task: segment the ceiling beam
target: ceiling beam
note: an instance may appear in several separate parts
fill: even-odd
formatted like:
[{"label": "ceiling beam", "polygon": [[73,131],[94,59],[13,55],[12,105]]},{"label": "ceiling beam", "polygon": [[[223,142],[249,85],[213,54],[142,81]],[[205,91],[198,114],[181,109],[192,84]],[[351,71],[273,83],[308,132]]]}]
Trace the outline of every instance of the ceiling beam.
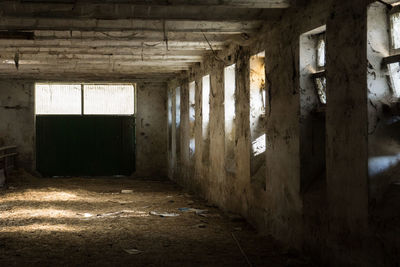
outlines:
[{"label": "ceiling beam", "polygon": [[80,66],[82,65],[67,67],[57,68],[57,66],[51,65],[44,67],[41,65],[27,65],[25,66],[21,65],[18,70],[14,66],[10,66],[6,67],[4,65],[0,65],[0,70],[2,74],[15,75],[21,75],[31,73],[41,73],[50,75],[54,74],[67,73],[85,73],[94,75],[107,74],[133,74],[137,75],[162,74],[175,74],[179,72],[189,70],[189,68],[165,68],[143,67],[131,68],[133,67],[125,68],[101,67],[91,66],[93,65],[85,66]]},{"label": "ceiling beam", "polygon": [[204,49],[202,50],[210,49],[210,45],[215,49],[221,49],[225,47],[225,42],[214,42],[209,44],[207,41],[192,42],[188,41],[168,41],[168,43],[162,41],[154,42],[134,41],[121,40],[119,41],[110,40],[80,39],[68,39],[46,40],[8,40],[0,39],[0,47],[5,47],[9,46],[16,47],[27,47],[31,46],[40,47],[50,47],[54,46],[63,47],[114,47],[116,50],[120,47],[144,48],[143,49],[149,48],[174,49],[178,48],[197,49]]},{"label": "ceiling beam", "polygon": [[[290,0],[189,0],[191,1],[183,0],[101,0],[34,0],[19,0],[20,2],[25,3],[32,3],[63,4],[72,5],[84,3],[97,4],[105,3],[120,4],[129,4],[134,6],[138,6],[142,5],[147,6],[212,6],[232,7],[243,8],[286,8],[290,7]],[[11,2],[16,2],[14,1],[8,1]]]},{"label": "ceiling beam", "polygon": [[[123,55],[112,55],[90,54],[72,54],[66,53],[50,54],[47,52],[31,53],[19,53],[19,60],[21,61],[28,60],[32,61],[59,60],[88,60],[109,62],[110,61],[143,61],[156,63],[159,61],[191,62],[201,62],[204,58],[200,55],[155,55],[149,54],[143,55],[139,54]],[[0,50],[0,62],[7,60],[14,60],[15,53],[5,53]]]},{"label": "ceiling beam", "polygon": [[7,46],[9,47],[1,47],[1,52],[14,54],[18,51],[21,55],[28,54],[47,53],[51,55],[65,54],[86,55],[104,55],[108,56],[115,55],[140,55],[148,56],[152,55],[157,56],[200,56],[204,55],[205,51],[203,50],[194,50],[188,49],[170,50],[166,51],[165,49],[154,48],[150,47],[147,49],[142,50],[141,48],[123,47],[125,48],[117,47],[119,48],[111,47],[98,48],[84,47],[55,47],[25,47],[21,46],[19,47]]},{"label": "ceiling beam", "polygon": [[264,9],[262,8],[239,8],[234,6],[218,5],[184,6],[160,6],[121,4],[103,2],[98,4],[77,2],[75,5],[67,4],[45,4],[25,3],[2,1],[0,3],[0,14],[7,16],[18,17],[69,18],[86,18],[109,19],[181,19],[204,20],[277,20],[281,16],[285,9],[281,8]]},{"label": "ceiling beam", "polygon": [[73,72],[51,73],[45,73],[32,72],[28,73],[0,73],[0,78],[5,79],[19,79],[33,80],[36,82],[51,82],[49,81],[58,82],[80,82],[84,81],[99,82],[113,82],[117,81],[120,82],[124,81],[129,82],[149,82],[153,83],[155,82],[162,83],[177,75],[178,75],[182,72],[161,74],[157,74],[153,73],[148,75],[144,74],[138,74],[110,73],[88,73],[84,72],[78,73]]},{"label": "ceiling beam", "polygon": [[45,18],[23,17],[0,17],[0,30],[19,30],[23,31],[32,30],[82,31],[122,31],[126,30],[131,31],[149,31],[162,32],[167,34],[170,32],[227,33],[239,34],[245,32],[257,32],[262,25],[262,21],[205,21],[183,20],[151,20],[129,19],[108,20],[100,19],[83,19]]}]

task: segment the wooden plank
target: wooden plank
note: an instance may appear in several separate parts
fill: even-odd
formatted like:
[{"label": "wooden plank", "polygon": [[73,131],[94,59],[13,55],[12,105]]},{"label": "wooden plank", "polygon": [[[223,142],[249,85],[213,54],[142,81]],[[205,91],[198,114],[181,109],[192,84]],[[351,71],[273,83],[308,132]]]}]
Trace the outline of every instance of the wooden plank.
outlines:
[{"label": "wooden plank", "polygon": [[262,25],[262,21],[225,21],[217,20],[213,21],[183,20],[155,20],[133,19],[115,19],[111,20],[103,19],[71,18],[47,18],[25,17],[0,17],[0,30],[19,30],[23,31],[32,30],[55,30],[72,31],[76,30],[81,31],[107,31],[111,30],[120,31],[126,30],[133,31],[150,31],[163,32],[164,28],[168,32],[196,32],[219,33],[234,33],[239,34],[243,32],[257,32]]},{"label": "wooden plank", "polygon": [[16,156],[19,154],[17,153],[8,153],[10,154],[0,155],[0,160],[11,157]]},{"label": "wooden plank", "polygon": [[11,149],[15,149],[18,147],[13,145],[12,146],[8,146],[0,147],[0,151],[2,151]]},{"label": "wooden plank", "polygon": [[20,17],[29,16],[47,18],[55,17],[64,18],[83,18],[124,19],[179,19],[210,20],[216,19],[225,20],[255,20],[259,19],[266,20],[278,20],[285,10],[283,7],[275,8],[245,7],[221,5],[163,5],[165,6],[136,5],[128,3],[111,3],[103,2],[94,4],[77,1],[74,5],[66,4],[50,4],[16,3],[12,5],[8,2],[0,2],[0,8],[6,16]]},{"label": "wooden plank", "polygon": [[396,55],[394,55],[387,57],[384,58],[382,62],[382,64],[386,65],[388,64],[397,63],[395,62],[400,62],[400,54]]},{"label": "wooden plank", "polygon": [[[191,1],[183,0],[80,0],[79,3],[100,4],[108,3],[113,4],[129,4],[135,6],[143,5],[151,7],[152,6],[179,6],[183,7],[192,6],[213,6],[211,7],[219,6],[226,7],[249,8],[286,8],[290,7],[290,0],[189,0]],[[22,3],[34,3],[38,4],[42,3],[53,4],[66,4],[73,5],[77,2],[74,0],[21,0]]]}]

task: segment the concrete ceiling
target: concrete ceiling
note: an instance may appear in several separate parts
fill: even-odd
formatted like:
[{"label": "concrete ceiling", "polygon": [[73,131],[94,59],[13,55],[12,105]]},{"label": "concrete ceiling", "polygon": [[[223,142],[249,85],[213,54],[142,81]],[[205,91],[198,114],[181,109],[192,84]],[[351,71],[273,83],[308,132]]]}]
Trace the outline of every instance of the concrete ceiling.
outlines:
[{"label": "concrete ceiling", "polygon": [[105,0],[101,1],[89,0],[17,0],[0,2],[0,77],[30,78],[51,80],[74,79],[102,79],[111,80],[116,79],[155,80],[164,81],[181,73],[197,63],[201,62],[204,55],[211,52],[211,48],[216,51],[224,48],[230,43],[243,43],[256,34],[266,21],[279,19],[285,9],[294,4],[292,0]]}]

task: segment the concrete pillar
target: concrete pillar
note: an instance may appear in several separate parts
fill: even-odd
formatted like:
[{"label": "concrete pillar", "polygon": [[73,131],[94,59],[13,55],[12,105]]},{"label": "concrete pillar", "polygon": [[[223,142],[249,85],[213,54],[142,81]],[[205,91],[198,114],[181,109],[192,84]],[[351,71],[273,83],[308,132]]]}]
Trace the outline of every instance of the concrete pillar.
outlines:
[{"label": "concrete pillar", "polygon": [[332,5],[332,10],[327,23],[327,101],[326,118],[327,140],[326,144],[327,176],[327,190],[330,219],[330,230],[336,238],[347,238],[349,234],[360,234],[366,230],[368,215],[368,189],[367,158],[368,154],[367,147],[368,143],[367,136],[367,96],[366,23],[366,5],[364,0],[343,1],[335,1]]}]

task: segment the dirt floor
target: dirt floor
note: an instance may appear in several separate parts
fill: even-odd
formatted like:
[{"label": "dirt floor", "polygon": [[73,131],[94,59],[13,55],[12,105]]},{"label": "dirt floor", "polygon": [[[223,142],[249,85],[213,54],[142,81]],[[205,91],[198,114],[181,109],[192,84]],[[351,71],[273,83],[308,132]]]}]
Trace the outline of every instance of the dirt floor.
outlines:
[{"label": "dirt floor", "polygon": [[[309,265],[292,251],[283,250],[274,239],[260,236],[238,216],[225,214],[200,199],[186,193],[178,186],[168,181],[154,181],[132,180],[124,178],[36,178],[22,172],[16,172],[10,178],[7,189],[0,190],[0,266],[57,266],[61,265],[72,266],[228,266],[288,266]],[[162,217],[151,212],[167,212],[179,216],[171,217]],[[188,210],[179,210],[179,208],[193,208]],[[120,190],[133,190],[124,193]]]}]

